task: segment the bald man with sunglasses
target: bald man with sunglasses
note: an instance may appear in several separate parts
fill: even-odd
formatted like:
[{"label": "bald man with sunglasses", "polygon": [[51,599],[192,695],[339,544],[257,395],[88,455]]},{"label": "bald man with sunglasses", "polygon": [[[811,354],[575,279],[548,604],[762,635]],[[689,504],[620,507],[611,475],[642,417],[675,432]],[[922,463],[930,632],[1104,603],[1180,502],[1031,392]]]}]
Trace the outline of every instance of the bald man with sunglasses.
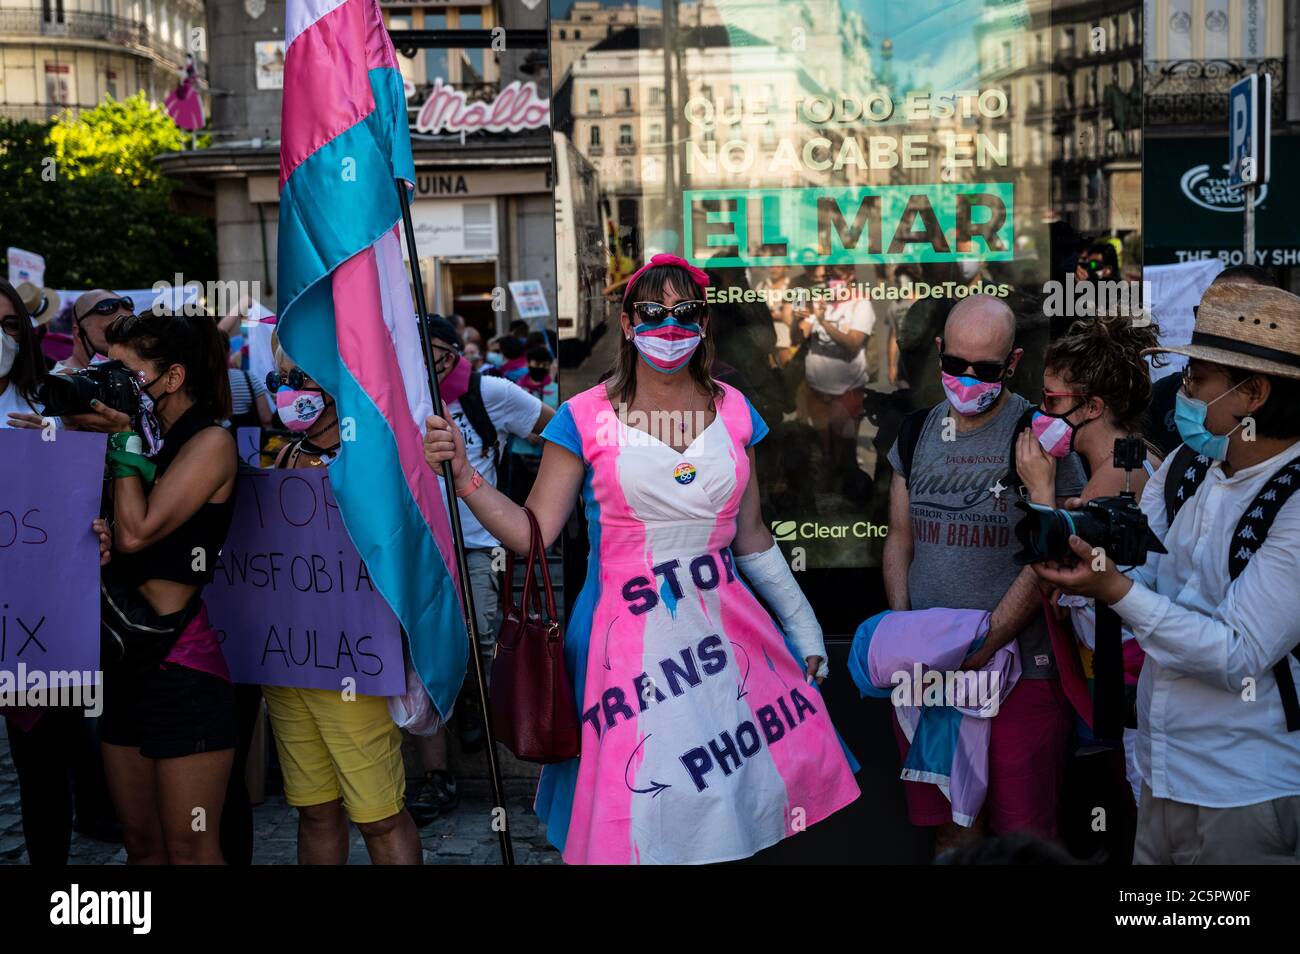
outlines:
[{"label": "bald man with sunglasses", "polygon": [[54,373],[62,373],[84,369],[94,363],[96,358],[106,356],[108,348],[106,337],[107,328],[117,317],[134,314],[134,303],[132,299],[104,289],[94,289],[79,296],[74,303],[72,313],[74,340],[74,348],[69,358],[55,366]]}]

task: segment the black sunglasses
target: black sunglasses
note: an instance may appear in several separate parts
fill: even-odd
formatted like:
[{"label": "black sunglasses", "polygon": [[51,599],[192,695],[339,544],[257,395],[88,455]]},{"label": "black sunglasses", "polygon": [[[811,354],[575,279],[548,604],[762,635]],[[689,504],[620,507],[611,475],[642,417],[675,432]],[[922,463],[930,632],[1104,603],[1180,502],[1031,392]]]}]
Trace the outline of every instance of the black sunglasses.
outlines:
[{"label": "black sunglasses", "polygon": [[[266,379],[266,385],[269,392],[276,392],[282,385],[286,385],[293,390],[304,390],[304,385],[306,381],[306,376],[300,368],[295,368],[287,373],[281,373],[274,371],[268,372]],[[317,388],[308,388],[308,390],[320,390]]]},{"label": "black sunglasses", "polygon": [[134,312],[134,303],[132,298],[125,296],[118,298],[110,298],[99,301],[77,319],[78,323],[91,314],[107,315],[112,313],[123,307],[130,312]]},{"label": "black sunglasses", "polygon": [[656,321],[671,317],[678,320],[694,321],[703,311],[706,305],[705,301],[695,300],[689,300],[680,302],[671,308],[657,302],[634,302],[632,308],[644,321]]},{"label": "black sunglasses", "polygon": [[966,375],[968,367],[976,379],[985,383],[997,382],[1004,374],[1011,360],[1012,353],[1008,354],[1007,358],[1000,362],[990,361],[977,361],[973,362],[961,357],[941,352],[940,357],[941,368],[944,373],[957,377]]},{"label": "black sunglasses", "polygon": [[9,316],[0,320],[0,330],[11,337],[17,338],[21,333],[23,319],[17,316]]}]

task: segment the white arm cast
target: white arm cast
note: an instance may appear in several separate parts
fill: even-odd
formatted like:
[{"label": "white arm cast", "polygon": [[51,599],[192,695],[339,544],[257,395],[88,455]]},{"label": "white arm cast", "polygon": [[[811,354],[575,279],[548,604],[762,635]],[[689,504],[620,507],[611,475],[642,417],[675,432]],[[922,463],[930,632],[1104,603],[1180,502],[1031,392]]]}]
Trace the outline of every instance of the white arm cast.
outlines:
[{"label": "white arm cast", "polygon": [[735,556],[735,565],[742,571],[752,587],[771,607],[786,634],[801,657],[820,656],[823,661],[816,675],[823,678],[829,673],[822,629],[810,604],[797,583],[778,545],[774,543],[767,551]]}]

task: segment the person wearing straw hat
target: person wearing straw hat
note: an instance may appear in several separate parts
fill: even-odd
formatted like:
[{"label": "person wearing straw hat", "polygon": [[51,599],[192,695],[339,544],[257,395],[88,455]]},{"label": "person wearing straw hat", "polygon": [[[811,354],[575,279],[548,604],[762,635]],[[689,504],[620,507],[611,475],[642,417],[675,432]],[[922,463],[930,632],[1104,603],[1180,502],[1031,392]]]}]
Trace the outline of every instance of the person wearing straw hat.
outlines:
[{"label": "person wearing straw hat", "polygon": [[23,282],[17,288],[17,292],[22,299],[34,324],[38,326],[47,325],[59,312],[61,308],[61,297],[57,291],[50,288],[40,287],[30,282]]},{"label": "person wearing straw hat", "polygon": [[1041,579],[1064,590],[1109,603],[1133,632],[1147,657],[1138,685],[1137,763],[1142,785],[1134,859],[1136,863],[1300,863],[1300,703],[1295,692],[1300,669],[1300,494],[1292,493],[1300,484],[1300,297],[1273,287],[1219,282],[1206,291],[1197,310],[1193,336],[1188,345],[1150,349],[1189,357],[1174,415],[1183,443],[1146,484],[1140,506],[1168,553],[1149,554],[1145,565],[1120,574],[1108,558],[1098,571],[1091,546],[1075,536],[1069,541],[1079,561],[1069,567],[1050,561],[1034,566]]}]

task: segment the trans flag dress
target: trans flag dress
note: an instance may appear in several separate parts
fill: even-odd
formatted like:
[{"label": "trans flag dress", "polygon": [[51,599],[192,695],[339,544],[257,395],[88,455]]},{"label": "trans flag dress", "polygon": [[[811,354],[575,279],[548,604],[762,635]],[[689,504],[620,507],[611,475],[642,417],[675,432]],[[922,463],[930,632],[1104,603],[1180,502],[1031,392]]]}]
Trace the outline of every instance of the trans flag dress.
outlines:
[{"label": "trans flag dress", "polygon": [[565,653],[582,723],[580,758],[544,767],[535,806],[563,860],[571,864],[705,863],[741,859],[802,830],[850,803],[860,794],[850,757],[835,733],[819,690],[805,681],[805,665],[738,574],[730,547],[750,469],[746,448],[764,437],[768,428],[741,393],[724,384],[714,421],[681,453],[618,418],[601,384],[566,401],[541,435],[580,457],[586,466],[583,497],[591,542],[587,578],[565,634]]}]

